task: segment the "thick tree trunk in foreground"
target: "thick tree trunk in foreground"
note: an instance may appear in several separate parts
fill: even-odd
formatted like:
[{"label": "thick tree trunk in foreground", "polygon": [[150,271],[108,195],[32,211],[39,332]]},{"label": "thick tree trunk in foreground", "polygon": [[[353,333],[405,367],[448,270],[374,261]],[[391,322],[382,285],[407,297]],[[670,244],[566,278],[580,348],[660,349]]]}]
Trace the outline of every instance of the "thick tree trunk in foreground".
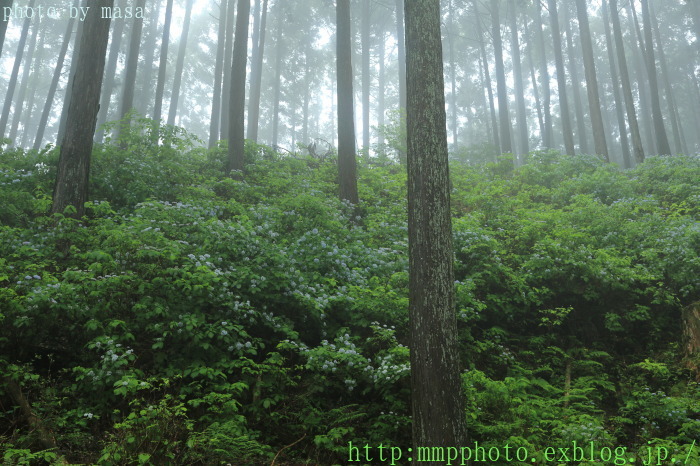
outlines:
[{"label": "thick tree trunk in foreground", "polygon": [[75,77],[70,84],[74,91],[66,117],[65,135],[61,144],[56,182],[53,194],[52,213],[62,213],[67,206],[75,206],[77,218],[84,214],[84,204],[87,199],[90,161],[104,70],[106,50],[109,36],[110,18],[101,18],[100,10],[104,7],[113,7],[113,0],[94,0],[85,20]]},{"label": "thick tree trunk in foreground", "polygon": [[352,51],[351,31],[350,0],[337,0],[336,8],[337,78],[338,90],[337,94],[338,110],[338,160],[340,195],[340,200],[346,200],[353,204],[357,204],[359,200],[357,184],[355,144],[355,136],[353,102],[353,79],[351,59]]},{"label": "thick tree trunk in foreground", "polygon": [[230,110],[229,125],[229,134],[227,172],[234,170],[244,170],[244,154],[245,138],[244,133],[245,113],[245,94],[247,51],[248,31],[250,12],[250,0],[238,0],[237,9],[237,16],[231,74]]},{"label": "thick tree trunk in foreground", "polygon": [[[409,309],[411,325],[411,377],[414,447],[449,446],[457,447],[467,445],[465,407],[461,383],[455,307],[452,239],[447,142],[439,0],[411,0],[406,2],[407,99],[408,160],[409,268]],[[445,464],[441,461],[426,464]]]}]

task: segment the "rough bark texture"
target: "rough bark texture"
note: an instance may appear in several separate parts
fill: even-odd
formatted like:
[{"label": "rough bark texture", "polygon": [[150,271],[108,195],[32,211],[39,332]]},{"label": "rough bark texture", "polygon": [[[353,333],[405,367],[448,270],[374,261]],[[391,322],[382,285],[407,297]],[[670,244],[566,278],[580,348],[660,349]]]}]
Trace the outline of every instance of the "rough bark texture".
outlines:
[{"label": "rough bark texture", "polygon": [[245,93],[248,31],[250,12],[250,0],[238,0],[237,9],[237,16],[231,74],[231,81],[228,154],[227,171],[238,170],[244,170],[244,154],[245,138],[244,134],[245,112]]},{"label": "rough bark texture", "polygon": [[351,33],[350,0],[337,0],[336,9],[337,82],[338,88],[337,96],[338,130],[338,159],[340,198],[354,204],[359,202],[357,185],[353,101],[353,79],[351,59],[352,51]]},{"label": "rough bark texture", "polygon": [[612,21],[615,44],[620,72],[620,80],[622,87],[626,113],[630,130],[633,153],[636,163],[642,163],[644,160],[644,153],[641,140],[631,88],[630,79],[625,54],[618,11],[617,0],[609,0],[610,12]]},{"label": "rough bark texture", "polygon": [[565,150],[568,155],[575,155],[572,127],[571,128],[570,114],[566,92],[566,74],[565,74],[560,31],[556,0],[547,0],[554,47],[558,89],[558,94]]},{"label": "rough bark texture", "polygon": [[[43,139],[43,137],[54,100],[55,94],[62,71],[63,65],[70,41],[75,21],[75,18],[70,18],[68,22],[55,68],[42,114],[39,122],[36,136],[33,147],[34,150],[39,150]],[[77,0],[75,3],[77,7]]]},{"label": "rough bark texture", "polygon": [[585,0],[576,0],[577,13],[583,53],[586,84],[589,106],[590,115],[592,123],[595,149],[596,153],[605,157],[608,162],[610,161],[605,137],[605,131],[603,124],[597,79],[593,55],[592,43],[586,4]]},{"label": "rough bark texture", "polygon": [[[460,380],[461,365],[459,359],[456,322],[448,161],[439,0],[409,0],[406,5],[407,96],[409,251],[409,312],[411,324],[411,376],[414,447],[446,446],[464,446],[467,441],[464,400]],[[445,464],[442,462],[425,462],[425,464]],[[414,454],[414,462],[418,460],[418,454]]]},{"label": "rough bark texture", "polygon": [[495,59],[495,66],[497,86],[498,111],[501,147],[501,151],[505,153],[512,153],[511,127],[511,124],[508,107],[508,96],[503,59],[502,42],[500,29],[499,8],[499,4],[498,0],[491,0],[491,15],[492,35]]},{"label": "rough bark texture", "polygon": [[683,309],[682,317],[683,319],[683,332],[686,360],[686,366],[694,372],[699,383],[700,381],[700,302],[696,302]]},{"label": "rough bark texture", "polygon": [[64,139],[61,143],[56,182],[54,187],[52,213],[62,213],[67,206],[75,206],[77,218],[84,214],[84,204],[87,198],[90,161],[104,70],[106,50],[109,36],[110,19],[101,17],[101,8],[106,7],[113,7],[113,0],[96,0],[91,3],[91,7],[84,22],[84,27],[74,80],[69,84],[74,91],[66,117],[66,126]]}]

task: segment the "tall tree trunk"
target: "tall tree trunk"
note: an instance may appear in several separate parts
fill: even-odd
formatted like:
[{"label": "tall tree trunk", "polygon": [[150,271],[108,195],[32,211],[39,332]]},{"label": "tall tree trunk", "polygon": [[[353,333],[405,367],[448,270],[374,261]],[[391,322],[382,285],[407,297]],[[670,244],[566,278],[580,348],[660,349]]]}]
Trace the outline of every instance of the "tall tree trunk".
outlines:
[{"label": "tall tree trunk", "polygon": [[492,86],[483,36],[481,26],[477,0],[472,0],[476,25],[477,35],[480,49],[481,59],[483,63],[484,80],[484,84],[487,90],[489,103],[489,108],[491,116],[491,122],[493,134],[493,139],[495,148],[498,153],[502,152],[497,119],[495,109],[495,105]]},{"label": "tall tree trunk", "polygon": [[67,113],[65,136],[61,144],[56,181],[53,196],[53,202],[51,213],[62,213],[69,206],[75,207],[75,217],[81,217],[84,212],[84,204],[87,199],[90,161],[104,70],[110,23],[110,18],[102,18],[100,12],[103,7],[113,7],[113,0],[93,0],[84,23],[84,30],[81,40],[80,53],[77,58],[76,73],[70,85],[75,91]]},{"label": "tall tree trunk", "polygon": [[148,111],[148,106],[153,98],[153,90],[152,79],[155,60],[154,60],[157,41],[156,38],[158,34],[158,26],[160,15],[160,11],[162,4],[162,0],[155,0],[155,11],[147,16],[150,21],[147,31],[147,36],[143,39],[144,53],[144,61],[143,77],[140,81],[142,85],[139,91],[135,106],[140,114],[145,116]]},{"label": "tall tree trunk", "polygon": [[[98,112],[96,142],[102,142],[105,132],[103,126],[106,122],[108,117],[111,98],[113,91],[117,65],[124,28],[126,22],[123,20],[117,20],[114,24],[111,43],[109,47],[109,56],[107,60],[100,102],[100,108]],[[125,7],[125,0],[121,0],[117,5],[121,7]]]},{"label": "tall tree trunk", "polygon": [[174,79],[168,116],[167,125],[175,125],[181,85],[183,71],[191,18],[193,4],[193,0],[187,0],[182,32],[180,40],[179,49],[175,70]]},{"label": "tall tree trunk", "polygon": [[[39,150],[42,142],[46,127],[53,103],[58,84],[62,71],[65,58],[70,42],[73,28],[75,22],[75,18],[70,18],[68,22],[60,50],[58,55],[56,64],[43,110],[38,124],[36,137],[33,146],[33,150]],[[79,5],[78,0],[75,0],[74,5]]]},{"label": "tall tree trunk", "polygon": [[645,61],[645,46],[639,23],[633,1],[625,1],[628,17],[632,31],[632,35],[637,38],[631,40],[632,48],[632,58],[636,71],[639,100],[639,116],[643,130],[647,150],[652,152],[656,151],[657,144],[656,137],[653,127],[650,91]]},{"label": "tall tree trunk", "polygon": [[[462,391],[455,303],[449,176],[440,23],[440,6],[438,0],[409,0],[406,5],[407,96],[409,253],[409,316],[411,324],[411,381],[414,447],[456,447],[466,444],[467,440],[464,399]],[[427,464],[445,464],[441,461]]]},{"label": "tall tree trunk", "polygon": [[27,106],[28,110],[23,127],[21,140],[19,146],[24,148],[28,147],[30,135],[34,135],[36,129],[36,125],[32,125],[32,120],[36,120],[35,115],[40,105],[36,103],[37,91],[42,81],[43,75],[42,69],[44,62],[44,55],[45,49],[44,45],[46,38],[46,33],[42,33],[37,50],[36,56],[34,60],[34,65],[31,74],[31,80],[28,85],[30,92],[29,98],[27,100]]},{"label": "tall tree trunk", "polygon": [[665,155],[671,155],[671,150],[664,124],[661,110],[655,60],[654,45],[652,35],[651,17],[649,9],[648,0],[641,0],[644,26],[646,67],[649,80],[654,128],[656,136],[658,154]]},{"label": "tall tree trunk", "polygon": [[[400,119],[399,123],[403,129],[405,126],[405,115],[407,98],[406,91],[406,62],[405,43],[404,6],[405,0],[395,0],[396,8],[397,47],[398,63],[398,69],[399,107]],[[405,161],[406,155],[401,147],[406,147],[405,141],[400,141],[397,151],[397,155],[400,161]],[[403,135],[403,130],[398,133]]]},{"label": "tall tree trunk", "polygon": [[248,117],[247,138],[257,143],[259,121],[262,75],[262,71],[267,19],[268,0],[263,0],[262,11],[262,15],[260,23],[259,40],[253,39],[253,50],[251,68],[251,76],[250,93],[248,109]]},{"label": "tall tree trunk", "polygon": [[490,0],[492,35],[495,59],[495,64],[497,87],[498,109],[501,147],[501,151],[505,153],[512,153],[511,124],[508,108],[508,97],[503,59],[502,45],[499,14],[499,4],[498,0]]},{"label": "tall tree trunk", "polygon": [[281,87],[282,68],[284,48],[282,35],[284,20],[283,21],[284,11],[283,4],[277,4],[277,20],[276,45],[275,68],[275,77],[273,93],[272,147],[276,148],[278,144],[279,132],[280,109]]},{"label": "tall tree trunk", "polygon": [[[220,140],[228,140],[229,122],[230,108],[229,110],[231,83],[231,71],[233,52],[234,21],[235,19],[233,3],[231,3],[227,15],[225,48],[224,53],[223,81],[222,88],[220,128]],[[230,2],[234,2],[236,0],[230,0]]]},{"label": "tall tree trunk", "polygon": [[631,88],[631,84],[625,54],[621,26],[619,18],[617,0],[609,0],[610,12],[612,21],[615,44],[620,71],[620,75],[626,112],[630,129],[631,139],[633,152],[636,163],[642,163],[644,160],[644,153],[638,124],[636,114]]},{"label": "tall tree trunk", "polygon": [[590,151],[585,123],[584,113],[580,89],[580,85],[581,81],[578,74],[578,66],[576,58],[579,54],[574,50],[570,15],[568,5],[564,4],[564,21],[566,34],[567,52],[568,56],[569,72],[571,79],[574,102],[574,112],[580,148],[581,153],[590,154]]},{"label": "tall tree trunk", "polygon": [[369,154],[370,142],[370,125],[369,121],[370,109],[370,79],[371,81],[370,68],[370,0],[362,0],[361,42],[362,64],[362,116],[363,138],[363,150]]},{"label": "tall tree trunk", "polygon": [[309,144],[308,124],[309,114],[309,108],[311,97],[311,84],[310,79],[311,73],[310,56],[313,51],[310,43],[307,40],[304,61],[304,93],[302,109],[302,138],[301,142],[304,144]]},{"label": "tall tree trunk", "polygon": [[337,96],[338,130],[338,160],[340,199],[355,205],[359,203],[356,169],[355,136],[353,104],[353,73],[351,60],[352,52],[351,20],[350,9],[350,0],[337,0],[336,7],[336,78],[338,89]]},{"label": "tall tree trunk", "polygon": [[384,31],[378,42],[378,66],[379,64],[378,77],[377,104],[377,120],[379,129],[377,133],[377,145],[381,148],[384,143],[385,108],[385,102],[384,98],[385,88],[385,42]]},{"label": "tall tree trunk", "polygon": [[577,14],[582,45],[587,92],[594,139],[595,150],[598,155],[602,155],[608,162],[610,161],[605,136],[605,132],[601,110],[599,93],[596,73],[593,55],[593,50],[586,3],[585,0],[576,0]]},{"label": "tall tree trunk", "polygon": [[210,148],[214,147],[219,139],[220,131],[221,99],[225,38],[227,14],[227,7],[229,0],[221,0],[220,7],[217,44],[217,52],[215,65],[213,94],[208,147]]},{"label": "tall tree trunk", "polygon": [[657,46],[659,54],[659,61],[661,68],[661,74],[672,127],[672,132],[677,153],[689,154],[682,129],[682,123],[678,116],[677,109],[669,78],[668,66],[659,29],[657,18],[652,8],[652,4],[649,4],[651,18]]},{"label": "tall tree trunk", "polygon": [[570,114],[566,92],[566,79],[562,49],[561,36],[556,1],[558,0],[547,0],[551,26],[554,47],[558,89],[558,96],[560,105],[560,109],[565,150],[568,155],[575,155],[572,127],[571,128]]},{"label": "tall tree trunk", "polygon": [[518,127],[520,156],[527,154],[529,151],[529,141],[526,112],[524,91],[522,75],[520,48],[517,25],[517,8],[515,0],[510,0],[509,4],[511,8],[510,22],[511,36],[511,52],[513,63],[513,69],[515,90],[517,106],[516,119]]},{"label": "tall tree trunk", "polygon": [[161,121],[163,99],[166,76],[167,58],[169,45],[170,29],[172,18],[173,0],[167,0],[163,33],[159,62],[159,68],[154,107],[153,118],[157,125],[159,125]]},{"label": "tall tree trunk", "polygon": [[8,137],[14,144],[19,123],[23,113],[24,104],[31,67],[34,52],[36,47],[38,32],[41,25],[40,18],[37,18],[30,39],[23,69],[19,92],[15,102],[12,123]]},{"label": "tall tree trunk", "polygon": [[602,13],[605,30],[606,45],[608,60],[610,67],[611,82],[616,110],[616,114],[621,143],[623,164],[624,168],[631,168],[632,164],[629,141],[627,133],[627,126],[625,122],[623,110],[623,103],[620,94],[618,72],[618,65],[615,56],[607,4],[607,1],[602,1]]},{"label": "tall tree trunk", "polygon": [[[5,98],[2,114],[0,117],[0,136],[4,138],[9,117],[10,110],[12,106],[14,93],[17,83],[18,76],[26,43],[28,33],[31,22],[31,18],[27,17],[24,21],[19,41],[12,71]],[[34,4],[34,0],[30,0],[29,3],[28,8],[33,8]]]},{"label": "tall tree trunk", "polygon": [[[533,92],[533,96],[535,100],[535,106],[537,115],[539,131],[540,131],[540,136],[543,142],[545,129],[542,107],[537,83],[534,62],[532,55],[532,46],[529,42],[526,48],[527,54],[527,61],[528,61]],[[531,42],[531,37],[527,21],[524,21],[524,28],[526,41]]]},{"label": "tall tree trunk", "polygon": [[[77,58],[80,54],[80,50],[82,42],[82,37],[84,26],[84,21],[79,21],[76,34],[75,36],[73,49],[71,55],[69,75],[68,83],[73,82],[77,68]],[[59,144],[64,139],[67,114],[69,108],[73,90],[71,86],[67,85],[64,95],[56,142]],[[80,0],[81,6],[84,7],[87,5],[87,0]]]},{"label": "tall tree trunk", "polygon": [[[143,17],[134,17],[131,34],[129,48],[126,65],[124,83],[120,113],[120,120],[124,120],[128,112],[132,110],[134,103],[134,99],[138,62],[141,40],[143,25]],[[138,0],[137,8],[145,9],[145,0]],[[130,121],[121,121],[125,128],[129,127]],[[120,126],[117,132],[121,133],[122,129]]]},{"label": "tall tree trunk", "polygon": [[535,2],[535,6],[536,10],[534,15],[535,25],[536,41],[540,56],[539,69],[543,99],[544,123],[544,131],[542,137],[542,143],[545,148],[553,148],[553,126],[551,114],[551,98],[550,79],[545,51],[545,47],[543,27],[541,13],[543,6],[541,2]]},{"label": "tall tree trunk", "polygon": [[458,142],[457,104],[456,66],[456,63],[454,49],[454,39],[453,35],[456,35],[454,29],[454,23],[453,19],[454,15],[453,2],[449,0],[448,7],[448,11],[449,21],[447,29],[448,48],[450,68],[450,126],[452,134],[452,150],[456,151]]},{"label": "tall tree trunk", "polygon": [[250,15],[250,0],[238,0],[237,9],[237,16],[231,74],[230,119],[227,173],[233,170],[243,171],[244,165],[245,134],[244,130],[245,118],[245,98],[247,51],[248,35]]}]

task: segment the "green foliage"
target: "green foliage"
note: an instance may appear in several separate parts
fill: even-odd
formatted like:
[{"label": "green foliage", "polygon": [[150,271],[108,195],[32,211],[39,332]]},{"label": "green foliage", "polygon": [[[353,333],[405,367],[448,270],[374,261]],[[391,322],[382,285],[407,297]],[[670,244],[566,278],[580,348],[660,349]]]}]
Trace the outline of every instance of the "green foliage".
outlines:
[{"label": "green foliage", "polygon": [[[12,150],[0,153],[0,376],[17,380],[37,415],[55,433],[59,451],[45,451],[2,386],[0,392],[3,455],[8,463],[27,464],[67,457],[70,461],[104,464],[169,464],[268,463],[278,454],[277,462],[329,464],[347,459],[347,444],[411,446],[405,169],[389,161],[360,166],[361,206],[353,207],[336,200],[337,168],[332,160],[284,157],[260,145],[246,145],[247,169],[240,180],[224,176],[225,144],[208,151],[195,147],[197,141],[177,128],[158,127],[159,144],[155,144],[152,122],[137,118],[115,143],[96,146],[86,218],[46,217],[57,155],[52,148],[40,152]],[[469,368],[463,375],[471,437],[482,445],[515,445],[534,450],[575,441],[642,451],[650,440],[684,455],[700,432],[700,393],[680,364],[680,309],[700,297],[700,231],[698,224],[697,158],[654,158],[626,173],[588,156],[562,157],[553,152],[535,152],[516,170],[511,158],[451,167],[457,310],[462,351]]]}]

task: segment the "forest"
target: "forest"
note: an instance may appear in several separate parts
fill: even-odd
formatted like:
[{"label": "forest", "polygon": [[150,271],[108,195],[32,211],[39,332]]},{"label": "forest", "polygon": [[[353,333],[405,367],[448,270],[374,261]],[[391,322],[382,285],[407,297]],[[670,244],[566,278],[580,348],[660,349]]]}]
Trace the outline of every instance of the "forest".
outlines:
[{"label": "forest", "polygon": [[337,464],[526,465],[700,465],[700,0],[0,0],[0,239],[0,458],[4,465],[81,464],[116,465],[333,465]]}]

